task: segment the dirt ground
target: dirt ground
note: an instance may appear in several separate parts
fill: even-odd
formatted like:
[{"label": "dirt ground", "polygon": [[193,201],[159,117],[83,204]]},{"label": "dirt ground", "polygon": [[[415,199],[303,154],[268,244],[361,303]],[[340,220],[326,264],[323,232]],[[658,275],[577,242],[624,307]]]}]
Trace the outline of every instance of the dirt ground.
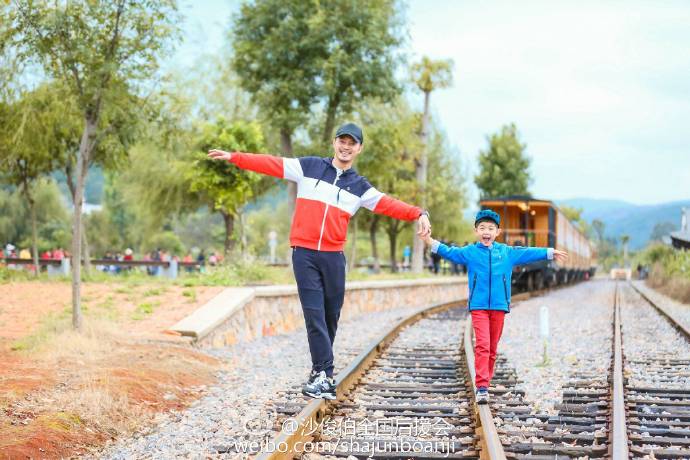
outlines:
[{"label": "dirt ground", "polygon": [[85,453],[116,437],[130,433],[152,422],[158,413],[181,408],[198,398],[222,364],[190,347],[185,339],[165,332],[169,327],[218,293],[222,287],[184,287],[165,284],[132,284],[102,283],[85,284],[83,288],[84,326],[80,333],[71,329],[71,286],[64,282],[36,282],[0,283],[0,458],[67,458]]}]

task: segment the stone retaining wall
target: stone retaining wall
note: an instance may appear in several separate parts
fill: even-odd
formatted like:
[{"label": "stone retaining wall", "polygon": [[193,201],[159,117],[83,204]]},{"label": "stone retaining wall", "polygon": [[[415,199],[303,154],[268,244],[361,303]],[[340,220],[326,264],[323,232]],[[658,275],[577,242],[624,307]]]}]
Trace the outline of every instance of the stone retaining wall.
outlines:
[{"label": "stone retaining wall", "polygon": [[[255,288],[253,295],[248,301],[246,295],[237,307],[228,309],[223,318],[216,318],[211,329],[206,318],[207,327],[199,327],[195,342],[198,346],[218,347],[251,340],[263,336],[290,332],[305,326],[296,286],[273,286]],[[392,309],[400,306],[411,307],[424,307],[443,302],[450,302],[466,297],[467,284],[465,278],[451,277],[453,278],[358,282],[347,283],[345,299],[340,320],[346,320],[370,312]],[[176,329],[185,335],[195,335],[193,323],[188,322],[185,328],[180,326]]]}]

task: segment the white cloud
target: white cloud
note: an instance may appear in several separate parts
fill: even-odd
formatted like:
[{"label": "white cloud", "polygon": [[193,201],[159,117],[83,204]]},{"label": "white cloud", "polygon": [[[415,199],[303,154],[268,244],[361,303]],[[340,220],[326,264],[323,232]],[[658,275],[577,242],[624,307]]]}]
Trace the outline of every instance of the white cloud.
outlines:
[{"label": "white cloud", "polygon": [[452,58],[455,62],[455,87],[432,95],[435,111],[453,141],[472,165],[479,149],[484,147],[486,134],[496,131],[503,123],[516,122],[533,160],[534,193],[548,198],[579,196],[617,198],[643,203],[690,197],[690,153],[685,133],[690,115],[690,5],[686,2],[485,2],[444,2],[412,1],[408,12],[411,28],[411,48],[417,56],[425,54],[437,58]]}]

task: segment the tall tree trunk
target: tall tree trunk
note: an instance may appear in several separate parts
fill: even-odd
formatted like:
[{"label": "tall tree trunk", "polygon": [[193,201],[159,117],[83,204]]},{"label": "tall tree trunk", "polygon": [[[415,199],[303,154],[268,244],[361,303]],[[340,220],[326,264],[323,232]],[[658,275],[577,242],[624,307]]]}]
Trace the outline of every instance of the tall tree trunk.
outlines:
[{"label": "tall tree trunk", "polygon": [[77,181],[75,189],[74,200],[72,251],[72,323],[75,329],[81,330],[82,324],[81,301],[80,291],[81,289],[81,259],[82,227],[82,203],[87,170],[84,165],[88,164],[91,151],[93,148],[92,137],[96,130],[97,120],[91,119],[87,116],[85,120],[84,130],[82,136],[77,157]]},{"label": "tall tree trunk", "polygon": [[[30,208],[31,217],[32,233],[32,254],[34,265],[34,274],[36,277],[39,275],[40,269],[39,261],[37,244],[38,240],[37,231],[37,221],[36,212],[35,201],[31,196],[28,201]],[[27,196],[30,194],[27,190]]]},{"label": "tall tree trunk", "polygon": [[399,221],[395,220],[394,223],[390,224],[387,232],[389,237],[390,260],[391,268],[391,273],[397,273],[398,270],[396,253],[397,249],[397,238],[399,231]]},{"label": "tall tree trunk", "polygon": [[[91,262],[90,249],[86,232],[85,223],[83,219],[81,220],[82,248],[83,254],[84,272],[88,275],[91,271]],[[76,191],[76,187],[73,168],[71,163],[68,161],[65,169],[66,180],[73,204],[75,203]],[[77,168],[77,175],[79,175],[79,170],[85,177],[89,167],[85,165],[81,169]],[[82,202],[83,200],[83,194],[82,196]]]},{"label": "tall tree trunk", "polygon": [[[297,192],[297,184],[289,180],[287,188],[288,192],[288,212],[290,228],[292,228],[292,223],[294,215]],[[289,157],[293,157],[293,149],[291,136],[292,134],[292,130],[285,128],[281,128],[280,133],[281,146],[284,156]],[[289,266],[293,265],[291,256],[292,250],[288,244],[288,250],[286,254],[286,260]]]},{"label": "tall tree trunk", "polygon": [[325,146],[329,145],[330,142],[334,133],[333,133],[337,111],[338,107],[340,103],[340,97],[341,93],[339,90],[329,101],[326,113],[326,118],[322,137],[322,141]]},{"label": "tall tree trunk", "polygon": [[86,232],[86,226],[83,218],[81,224],[82,228],[81,230],[82,234],[82,245],[83,255],[84,271],[87,276],[91,273],[91,262],[90,249]]},{"label": "tall tree trunk", "polygon": [[240,242],[242,258],[244,261],[248,261],[250,256],[249,256],[247,236],[247,228],[246,215],[244,211],[245,210],[241,210],[239,214],[240,232]]},{"label": "tall tree trunk", "polygon": [[234,247],[234,240],[232,240],[232,235],[233,235],[235,219],[233,215],[225,211],[219,211],[223,217],[225,225],[225,231],[224,254],[226,260]]},{"label": "tall tree trunk", "polygon": [[378,257],[377,238],[378,224],[380,219],[380,215],[374,215],[371,222],[369,229],[369,235],[373,260],[373,270],[376,274],[380,272],[380,262]]},{"label": "tall tree trunk", "polygon": [[[429,106],[430,92],[424,92],[424,108],[420,138],[421,136],[422,150],[420,160],[417,164],[416,171],[416,178],[419,185],[420,195],[420,206],[425,209],[427,205],[426,200],[427,168],[428,170],[428,136],[429,114]],[[422,273],[423,269],[424,242],[415,236],[413,239],[413,249],[411,265],[411,271],[414,273]]]}]

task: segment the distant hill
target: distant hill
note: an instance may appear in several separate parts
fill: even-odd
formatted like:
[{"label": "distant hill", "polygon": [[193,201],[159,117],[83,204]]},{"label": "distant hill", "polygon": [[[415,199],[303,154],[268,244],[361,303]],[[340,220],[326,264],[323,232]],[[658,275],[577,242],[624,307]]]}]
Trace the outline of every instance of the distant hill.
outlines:
[{"label": "distant hill", "polygon": [[647,245],[654,226],[658,223],[671,222],[676,228],[680,227],[681,207],[690,207],[690,200],[679,201],[649,205],[637,205],[617,200],[602,200],[586,198],[576,198],[564,200],[557,200],[557,205],[564,205],[583,209],[582,217],[590,223],[595,219],[603,221],[605,225],[605,235],[611,237],[618,237],[623,234],[630,235],[630,249],[640,249]]}]

